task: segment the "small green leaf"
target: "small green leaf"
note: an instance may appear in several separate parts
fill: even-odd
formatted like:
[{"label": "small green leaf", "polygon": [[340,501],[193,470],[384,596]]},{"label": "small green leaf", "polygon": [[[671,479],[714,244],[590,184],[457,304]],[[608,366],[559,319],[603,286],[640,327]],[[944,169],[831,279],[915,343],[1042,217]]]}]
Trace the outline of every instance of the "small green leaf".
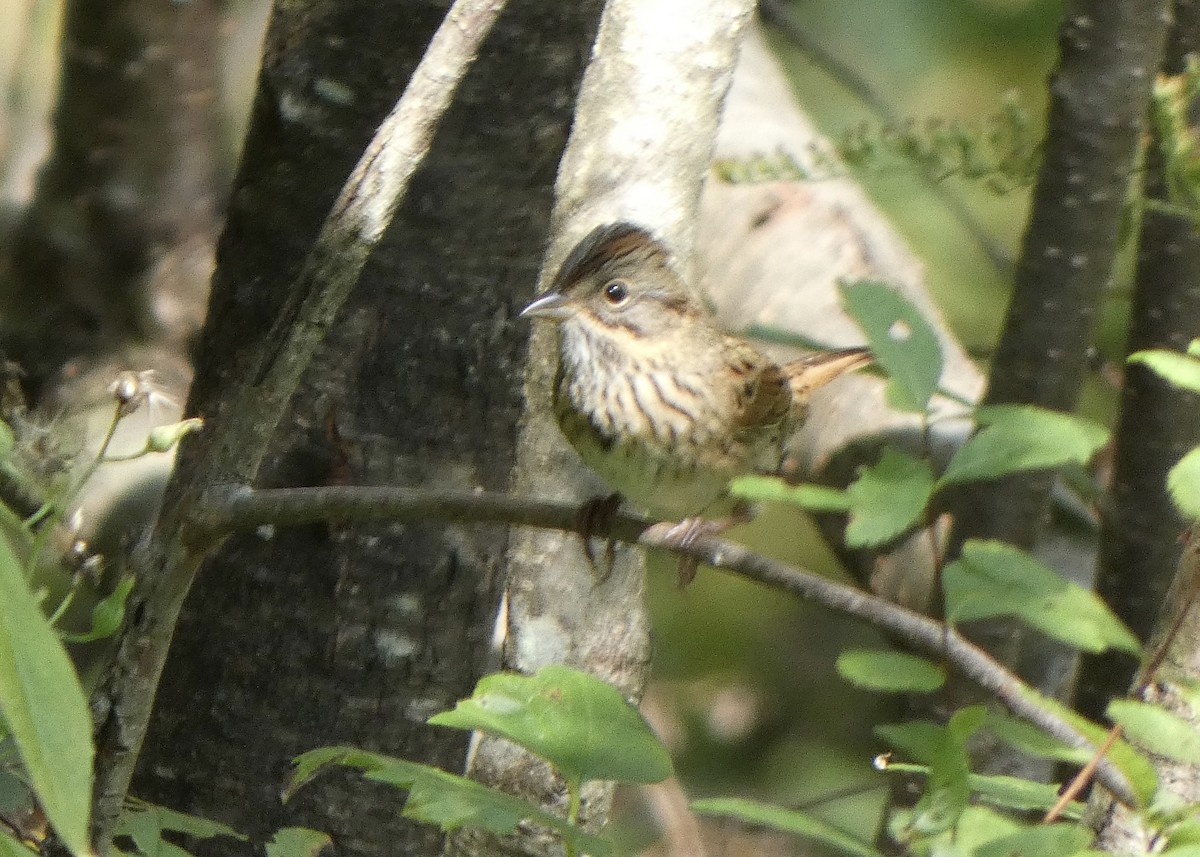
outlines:
[{"label": "small green leaf", "polygon": [[938,483],[939,487],[971,481],[994,479],[1017,472],[1053,468],[1072,463],[1083,465],[1107,442],[1109,431],[1099,424],[1080,417],[1031,406],[997,405],[976,409],[976,422],[984,428],[969,439],[954,455]]},{"label": "small green leaf", "polygon": [[[969,778],[970,790],[978,799],[996,806],[1022,811],[1046,811],[1056,804],[1060,796],[1059,785],[1041,783],[1011,776],[971,774]],[[928,766],[915,764],[890,762],[882,769],[889,773],[928,775]],[[1073,801],[1063,809],[1062,816],[1068,819],[1081,818],[1086,806],[1079,801]]]},{"label": "small green leaf", "polygon": [[807,484],[791,485],[780,478],[750,475],[736,478],[730,482],[729,491],[732,496],[757,502],[769,501],[790,503],[811,511],[826,512],[846,511],[850,505],[850,500],[845,491],[823,486]]},{"label": "small green leaf", "polygon": [[[1108,757],[1124,776],[1135,796],[1142,806],[1148,806],[1158,790],[1158,776],[1154,766],[1127,741],[1122,738],[1111,745]],[[1094,748],[1098,748],[1108,739],[1110,730],[1081,716],[1072,709],[1052,698],[1027,689],[1023,694],[1033,703],[1054,713],[1067,722],[1092,743]],[[1094,754],[1094,750],[1088,753],[1088,759]]]},{"label": "small green leaf", "polygon": [[410,790],[402,814],[418,821],[439,826],[444,832],[466,827],[478,827],[500,834],[511,833],[525,820],[556,832],[582,852],[597,857],[606,857],[614,852],[610,840],[592,834],[519,798],[489,788],[477,782],[426,765],[346,747],[327,747],[307,752],[294,760],[295,769],[284,790],[284,800],[289,799],[301,787],[332,766],[354,767],[363,770],[368,779]]},{"label": "small green leaf", "polygon": [[1156,754],[1181,762],[1192,764],[1200,763],[1200,730],[1182,718],[1157,706],[1134,700],[1118,699],[1108,703],[1106,713],[1111,719],[1120,724],[1133,742]]},{"label": "small green leaf", "polygon": [[1072,747],[1050,736],[1030,724],[1012,717],[995,712],[989,712],[985,727],[1003,741],[1023,753],[1040,758],[1053,759],[1079,765],[1086,764],[1095,753],[1086,749]]},{"label": "small green leaf", "polygon": [[118,584],[111,594],[97,603],[92,610],[91,627],[87,632],[80,634],[60,633],[61,638],[66,642],[76,644],[90,642],[111,636],[119,628],[124,617],[125,604],[136,579],[132,576],[125,576]]},{"label": "small green leaf", "polygon": [[992,841],[974,850],[973,857],[1069,857],[1088,847],[1093,837],[1092,833],[1079,825],[1065,823],[1032,827]]},{"label": "small green leaf", "polygon": [[38,857],[38,853],[11,836],[10,834],[5,831],[4,827],[0,826],[0,857]]},{"label": "small green leaf", "polygon": [[837,659],[836,668],[841,676],[856,686],[869,690],[897,693],[904,692],[928,693],[940,688],[945,680],[945,672],[943,668],[919,657],[901,652],[857,650],[842,652]]},{"label": "small green leaf", "polygon": [[1017,617],[1048,635],[1089,652],[1100,652],[1112,647],[1138,655],[1142,649],[1136,638],[1095,594],[1063,578],[1029,554],[1012,545],[997,541],[970,540],[964,545],[961,557],[943,569],[943,582],[947,619],[952,622],[965,622],[1008,615]]},{"label": "small green leaf", "polygon": [[158,805],[131,798],[116,827],[114,837],[128,837],[135,844],[136,853],[148,857],[182,857],[189,853],[162,837],[163,830],[167,830],[202,839],[227,836],[244,842],[248,838],[225,824],[180,812]]},{"label": "small green leaf", "polygon": [[1200,393],[1200,361],[1195,357],[1168,350],[1154,349],[1135,352],[1126,359],[1130,363],[1140,363],[1146,366],[1176,387]]},{"label": "small green leaf", "polygon": [[278,830],[265,847],[267,857],[317,857],[322,851],[333,846],[332,836],[324,832],[300,827],[289,827]]},{"label": "small green leaf", "polygon": [[9,730],[39,802],[62,842],[76,855],[90,853],[89,822],[91,798],[93,746],[91,718],[78,677],[58,637],[37,605],[6,538],[0,538],[0,713]]},{"label": "small green leaf", "polygon": [[927,788],[908,817],[906,826],[909,833],[921,836],[934,835],[953,828],[970,800],[969,761],[962,737],[951,734],[950,730],[925,721],[877,726],[874,731],[879,736],[928,767]]},{"label": "small green leaf", "polygon": [[430,724],[487,732],[509,739],[550,762],[570,783],[598,779],[629,783],[653,783],[667,778],[673,771],[668,753],[636,708],[629,704],[614,687],[586,673],[558,665],[542,667],[533,677],[502,672],[481,678],[471,698],[458,702],[454,710],[431,716]]},{"label": "small green leaf", "polygon": [[1200,448],[1196,448],[1187,453],[1168,473],[1167,482],[1168,491],[1176,507],[1185,518],[1193,520],[1200,519]]},{"label": "small green leaf", "polygon": [[882,857],[875,849],[838,828],[812,815],[739,798],[712,798],[691,802],[692,811],[702,814],[735,818],[750,824],[761,825],[792,834],[823,844],[843,853],[863,857]]},{"label": "small green leaf", "polygon": [[861,468],[857,479],[846,489],[851,501],[851,511],[845,538],[848,547],[855,548],[880,546],[903,534],[920,522],[933,491],[934,479],[929,463],[888,447],[884,449],[878,463],[873,466]]},{"label": "small green leaf", "polygon": [[942,371],[943,357],[935,330],[918,308],[896,289],[881,282],[863,280],[852,283],[843,283],[841,287],[845,308],[863,330],[876,360],[888,375],[887,400],[894,408],[921,413],[926,410],[930,398],[936,392]]}]

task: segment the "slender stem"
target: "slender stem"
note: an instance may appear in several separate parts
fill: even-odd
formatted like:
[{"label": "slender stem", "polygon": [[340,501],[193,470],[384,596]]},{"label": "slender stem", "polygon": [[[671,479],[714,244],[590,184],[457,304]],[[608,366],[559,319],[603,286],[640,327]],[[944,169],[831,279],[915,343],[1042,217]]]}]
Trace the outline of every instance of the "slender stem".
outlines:
[{"label": "slender stem", "polygon": [[[671,551],[790,593],[901,636],[913,646],[945,660],[1001,702],[1006,708],[1069,746],[1096,750],[1095,744],[1064,719],[1044,697],[952,627],[858,589],[759,555],[741,545],[711,537],[698,537],[683,547],[669,537],[672,524],[652,524],[640,516],[618,512],[610,520],[595,522],[592,534]],[[463,522],[504,523],[568,531],[575,529],[579,510],[575,505],[494,494],[395,487],[333,487],[282,489],[251,489],[240,485],[210,490],[188,529],[195,540],[188,546],[196,552],[233,531],[268,525],[295,525],[329,519],[340,520],[384,519],[405,521],[433,518]],[[1097,778],[1122,801],[1134,805],[1137,799],[1123,774],[1107,758],[1097,761]]]}]

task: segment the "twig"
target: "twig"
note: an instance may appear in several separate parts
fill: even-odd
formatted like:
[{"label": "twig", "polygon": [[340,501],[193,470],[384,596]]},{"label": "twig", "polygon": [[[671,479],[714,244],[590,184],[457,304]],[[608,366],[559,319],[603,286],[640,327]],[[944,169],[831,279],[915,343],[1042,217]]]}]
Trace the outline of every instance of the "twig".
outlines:
[{"label": "twig", "polygon": [[[705,536],[682,548],[667,537],[670,524],[652,524],[640,516],[617,513],[607,527],[597,526],[594,534],[678,553],[801,597],[900,636],[914,646],[947,661],[1016,714],[1069,746],[1096,750],[1094,743],[1042,702],[1041,695],[951,627],[863,591],[762,556],[736,543]],[[330,487],[283,489],[256,489],[234,486],[212,490],[206,497],[203,514],[191,522],[196,548],[232,532],[267,525],[296,525],[330,519],[382,519],[410,521],[434,518],[464,522],[497,522],[569,531],[576,527],[578,510],[575,505],[478,492],[471,493],[400,487]],[[1097,778],[1124,803],[1137,803],[1131,787],[1121,772],[1106,758],[1097,758]]]}]

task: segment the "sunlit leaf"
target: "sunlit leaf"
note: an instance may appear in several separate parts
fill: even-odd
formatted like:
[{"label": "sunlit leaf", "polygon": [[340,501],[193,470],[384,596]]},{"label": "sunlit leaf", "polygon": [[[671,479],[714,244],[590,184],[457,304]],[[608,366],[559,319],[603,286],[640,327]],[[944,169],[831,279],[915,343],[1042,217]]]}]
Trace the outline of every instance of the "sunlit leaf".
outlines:
[{"label": "sunlit leaf", "polygon": [[641,715],[614,687],[584,672],[557,665],[544,667],[532,676],[501,672],[481,678],[471,698],[459,701],[453,710],[435,715],[429,720],[430,724],[487,732],[509,739],[550,762],[570,782],[599,779],[630,783],[656,783],[670,776],[672,769],[667,751]]},{"label": "sunlit leaf", "polygon": [[915,526],[922,520],[934,486],[932,470],[929,463],[888,447],[884,449],[878,464],[860,469],[858,478],[846,489],[851,501],[851,511],[845,537],[847,546],[852,548],[880,546],[896,538]]},{"label": "sunlit leaf", "polygon": [[75,854],[90,853],[89,830],[93,757],[92,722],[78,677],[58,637],[39,608],[6,539],[0,538],[0,710],[41,806],[63,843]]},{"label": "sunlit leaf", "polygon": [[1200,447],[1188,452],[1168,473],[1167,482],[1168,491],[1176,507],[1185,518],[1196,520],[1200,519]]},{"label": "sunlit leaf", "polygon": [[1096,594],[1064,579],[1025,551],[1004,542],[973,540],[964,545],[961,557],[943,569],[943,582],[947,619],[953,622],[965,622],[1004,616],[1014,616],[1055,638],[1089,652],[1098,652],[1113,648],[1137,654],[1142,650],[1138,641]]},{"label": "sunlit leaf", "polygon": [[599,857],[613,854],[612,842],[589,833],[519,798],[489,788],[475,781],[421,764],[346,747],[327,747],[308,752],[294,760],[294,771],[284,791],[285,800],[320,773],[335,765],[362,769],[368,779],[410,790],[402,814],[418,821],[439,826],[444,832],[466,827],[478,827],[497,833],[511,833],[525,820],[556,832],[582,852]]},{"label": "sunlit leaf", "polygon": [[713,798],[691,802],[692,811],[702,814],[735,818],[748,823],[772,828],[823,844],[837,851],[857,857],[881,857],[878,851],[862,841],[821,819],[803,812],[786,809],[739,798]]},{"label": "sunlit leaf", "polygon": [[850,502],[848,495],[842,490],[812,484],[790,485],[781,478],[750,475],[736,478],[730,482],[729,491],[732,496],[753,501],[766,501],[790,503],[812,511],[844,511],[849,508]]},{"label": "sunlit leaf", "polygon": [[324,849],[332,847],[333,841],[330,835],[321,831],[297,827],[288,827],[277,831],[265,847],[266,857],[317,857]]},{"label": "sunlit leaf", "polygon": [[888,375],[887,401],[898,410],[924,412],[932,395],[937,390],[943,363],[941,348],[934,328],[914,305],[894,287],[878,282],[865,280],[841,285],[845,309],[859,324],[878,363]]},{"label": "sunlit leaf", "polygon": [[1128,737],[1136,744],[1156,754],[1178,761],[1190,764],[1200,764],[1200,730],[1182,718],[1157,706],[1130,699],[1116,699],[1109,703],[1106,710],[1108,716],[1123,727]]},{"label": "sunlit leaf", "polygon": [[939,487],[977,480],[988,480],[1023,471],[1054,468],[1071,463],[1084,464],[1108,441],[1108,430],[1101,425],[1081,417],[1031,406],[1011,405],[996,405],[976,409],[976,422],[984,427],[969,439],[954,455],[939,482]]},{"label": "sunlit leaf", "polygon": [[853,684],[864,689],[885,692],[906,692],[927,693],[938,689],[945,682],[945,669],[920,657],[901,652],[885,651],[851,650],[842,653],[837,659],[836,667],[840,675]]},{"label": "sunlit leaf", "polygon": [[1177,387],[1195,392],[1200,392],[1200,361],[1196,357],[1169,350],[1154,349],[1135,352],[1127,358],[1129,363],[1142,363],[1173,385]]},{"label": "sunlit leaf", "polygon": [[7,460],[10,456],[14,447],[15,441],[14,435],[12,429],[7,422],[0,420],[0,461]]}]

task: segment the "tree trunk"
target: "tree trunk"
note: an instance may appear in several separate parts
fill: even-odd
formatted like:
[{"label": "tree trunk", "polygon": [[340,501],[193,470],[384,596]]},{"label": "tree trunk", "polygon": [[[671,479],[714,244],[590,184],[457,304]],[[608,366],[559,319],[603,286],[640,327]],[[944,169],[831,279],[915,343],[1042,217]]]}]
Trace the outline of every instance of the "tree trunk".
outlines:
[{"label": "tree trunk", "polygon": [[[506,534],[500,530],[433,524],[417,526],[323,526],[233,539],[202,571],[181,620],[133,790],[141,796],[231,824],[261,840],[282,825],[300,824],[333,833],[341,853],[433,854],[441,843],[436,831],[400,819],[401,793],[342,778],[324,780],[281,808],[277,795],[290,758],[316,746],[343,742],[457,769],[463,763],[465,736],[424,726],[425,718],[467,693],[492,660],[489,642],[502,580]],[[451,488],[507,489],[513,463],[528,326],[511,319],[533,291],[546,234],[554,178],[599,6],[518,0],[508,8],[471,69],[402,208],[309,372],[263,470],[262,485],[426,483]],[[269,28],[258,94],[225,232],[189,412],[211,414],[281,303],[326,210],[368,138],[403,86],[445,10],[443,4],[342,2],[276,6]]]}]

